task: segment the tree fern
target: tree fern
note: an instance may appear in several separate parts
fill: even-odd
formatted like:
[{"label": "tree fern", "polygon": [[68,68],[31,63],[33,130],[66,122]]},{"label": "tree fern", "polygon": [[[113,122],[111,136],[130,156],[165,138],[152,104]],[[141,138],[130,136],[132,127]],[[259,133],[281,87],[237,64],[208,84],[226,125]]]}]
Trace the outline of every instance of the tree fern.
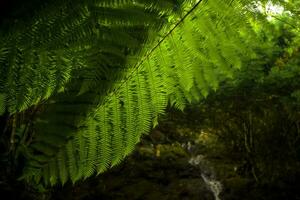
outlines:
[{"label": "tree fern", "polygon": [[[96,69],[95,66],[104,61],[111,60],[106,58],[108,54],[124,57],[120,59],[124,61],[118,63],[124,66],[125,54],[124,50],[135,52],[142,43],[138,38],[145,40],[149,27],[157,29],[163,22],[161,15],[169,10],[172,10],[172,5],[163,4],[165,11],[161,10],[160,14],[157,10],[159,5],[150,3],[146,6],[133,1],[111,1],[108,3],[105,1],[60,1],[58,5],[46,4],[41,12],[37,12],[31,21],[23,21],[15,26],[9,27],[9,31],[1,31],[1,49],[0,60],[2,67],[0,80],[6,86],[0,89],[0,93],[6,93],[6,106],[10,113],[24,110],[38,103],[63,90],[66,85],[74,76],[72,71],[80,69],[76,74],[80,74],[84,78],[83,68],[93,69],[96,75],[100,73],[96,70],[102,70],[107,66],[102,66]],[[134,29],[139,33],[139,37],[135,37]],[[89,81],[83,82],[84,87],[90,87],[86,86]],[[96,80],[100,78],[94,77],[88,77]],[[104,59],[99,59],[99,54]]]},{"label": "tree fern", "polygon": [[212,91],[217,90],[221,82],[234,76],[237,71],[244,67],[244,62],[255,58],[255,52],[259,49],[260,37],[253,29],[252,19],[243,2],[214,0],[210,1],[148,1],[144,0],[130,1],[88,0],[84,1],[65,1],[57,12],[50,6],[44,14],[37,14],[28,27],[22,27],[14,34],[3,36],[10,42],[4,42],[0,51],[0,64],[6,67],[1,72],[0,80],[6,87],[0,87],[0,114],[7,110],[11,113],[28,109],[32,105],[40,104],[39,111],[35,117],[32,131],[27,133],[31,139],[27,145],[28,154],[23,176],[26,180],[43,181],[46,185],[63,184],[70,180],[74,182],[92,175],[101,173],[122,161],[124,157],[133,151],[141,136],[157,125],[160,115],[164,114],[166,106],[171,105],[183,110],[186,104],[205,98]]}]

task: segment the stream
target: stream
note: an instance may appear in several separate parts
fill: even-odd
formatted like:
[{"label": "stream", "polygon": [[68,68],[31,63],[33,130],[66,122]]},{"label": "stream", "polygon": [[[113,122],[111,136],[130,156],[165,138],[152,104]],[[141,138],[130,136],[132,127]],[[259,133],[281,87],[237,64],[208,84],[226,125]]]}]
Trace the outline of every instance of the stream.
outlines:
[{"label": "stream", "polygon": [[201,172],[201,176],[207,186],[212,192],[214,194],[215,200],[221,200],[219,196],[222,191],[222,184],[221,182],[217,180],[214,169],[213,168],[209,161],[206,160],[204,155],[198,154],[200,155],[195,156],[190,158],[189,163],[194,166],[198,166],[200,168]]}]

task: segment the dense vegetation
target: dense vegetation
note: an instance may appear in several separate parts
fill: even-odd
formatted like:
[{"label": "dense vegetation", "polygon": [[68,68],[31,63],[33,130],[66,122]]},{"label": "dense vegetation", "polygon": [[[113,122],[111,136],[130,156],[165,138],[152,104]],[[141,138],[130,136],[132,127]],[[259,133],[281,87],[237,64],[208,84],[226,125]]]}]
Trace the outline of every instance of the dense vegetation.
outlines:
[{"label": "dense vegetation", "polygon": [[[37,2],[14,4],[5,5],[11,12],[3,12],[0,27],[0,113],[1,167],[4,180],[13,179],[25,180],[36,187],[72,183],[103,172],[110,168],[119,164],[127,155],[131,153],[143,134],[149,133],[152,128],[157,126],[167,107],[184,110],[188,104],[199,111],[201,118],[199,122],[203,131],[217,136],[224,148],[222,152],[233,157],[234,152],[239,152],[234,159],[239,159],[243,161],[241,173],[245,176],[251,176],[256,182],[277,181],[286,174],[277,172],[283,169],[292,174],[299,165],[300,151],[300,82],[300,39],[299,12],[300,2],[296,0],[282,1],[220,0],[192,1],[174,0],[157,1],[146,0],[128,1],[108,0],[60,1]],[[211,144],[210,152],[220,148]]]}]

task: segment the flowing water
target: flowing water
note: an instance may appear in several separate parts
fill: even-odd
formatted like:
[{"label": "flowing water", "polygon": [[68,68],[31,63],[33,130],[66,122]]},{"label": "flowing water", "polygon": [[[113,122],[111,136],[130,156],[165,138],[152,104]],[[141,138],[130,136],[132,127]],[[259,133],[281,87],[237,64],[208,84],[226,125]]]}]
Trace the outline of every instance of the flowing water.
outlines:
[{"label": "flowing water", "polygon": [[215,197],[215,200],[221,200],[219,196],[222,191],[222,186],[221,182],[216,179],[215,171],[214,170],[210,163],[206,160],[204,155],[198,155],[194,157],[192,157],[190,158],[189,163],[194,166],[199,166],[201,171],[201,176],[204,181],[209,189],[211,190]]}]

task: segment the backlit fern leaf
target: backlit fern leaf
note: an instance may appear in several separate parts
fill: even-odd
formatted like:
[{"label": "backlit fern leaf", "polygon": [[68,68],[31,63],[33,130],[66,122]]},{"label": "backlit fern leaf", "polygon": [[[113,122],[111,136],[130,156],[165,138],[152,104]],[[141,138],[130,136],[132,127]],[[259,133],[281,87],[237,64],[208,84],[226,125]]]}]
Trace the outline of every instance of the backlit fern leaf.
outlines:
[{"label": "backlit fern leaf", "polygon": [[101,132],[98,132],[99,136],[98,141],[98,152],[100,160],[98,160],[97,167],[97,171],[100,173],[105,171],[110,166],[111,162],[111,150],[112,152],[111,144],[112,144],[110,131],[111,127],[109,120],[108,114],[108,110],[109,108],[104,105],[99,111],[99,128]]},{"label": "backlit fern leaf", "polygon": [[[38,104],[40,100],[47,100],[36,117],[34,126],[35,134],[28,148],[32,154],[28,163],[32,170],[41,169],[36,177],[44,179],[45,184],[53,185],[59,182],[64,184],[69,179],[74,182],[92,175],[101,173],[120,162],[127,155],[133,151],[141,136],[157,124],[160,115],[164,114],[167,106],[171,105],[183,110],[188,103],[200,100],[219,87],[220,82],[234,76],[235,72],[243,66],[243,60],[250,60],[256,47],[250,43],[257,38],[256,34],[246,37],[241,33],[252,28],[248,23],[241,5],[238,1],[192,1],[185,8],[183,2],[167,1],[87,0],[81,5],[77,0],[74,12],[66,7],[62,7],[62,14],[58,14],[49,22],[44,18],[32,25],[32,39],[45,28],[58,36],[52,37],[45,33],[38,37],[41,41],[32,41],[36,48],[43,49],[43,45],[52,47],[49,51],[38,51],[34,49],[28,53],[20,47],[27,46],[22,42],[7,53],[0,54],[0,60],[9,60],[7,89],[0,88],[0,94],[9,94],[3,105],[12,112],[28,108],[31,105]],[[39,68],[33,81],[34,85],[40,85],[40,89],[30,87],[27,82],[33,77],[27,74],[34,68]],[[17,87],[21,83],[15,80],[22,76],[21,82],[27,84],[18,92]],[[24,55],[29,55],[37,60],[25,61]],[[75,22],[70,18],[70,12],[77,16]],[[27,67],[20,69],[20,64],[28,62]],[[54,24],[58,26],[58,30],[54,31]],[[26,76],[19,74],[23,69]],[[185,11],[179,17],[179,10]],[[31,172],[27,177],[34,177]],[[60,24],[59,15],[63,19]],[[66,42],[60,44],[61,40]]]},{"label": "backlit fern leaf", "polygon": [[112,155],[112,160],[111,165],[113,166],[119,163],[119,162],[122,158],[124,154],[124,150],[125,148],[123,142],[122,131],[124,131],[122,128],[121,114],[122,114],[120,109],[121,105],[121,104],[120,100],[118,96],[114,96],[112,100],[111,106],[113,107],[111,108],[112,114],[112,133],[112,140],[111,144],[113,148]]}]

